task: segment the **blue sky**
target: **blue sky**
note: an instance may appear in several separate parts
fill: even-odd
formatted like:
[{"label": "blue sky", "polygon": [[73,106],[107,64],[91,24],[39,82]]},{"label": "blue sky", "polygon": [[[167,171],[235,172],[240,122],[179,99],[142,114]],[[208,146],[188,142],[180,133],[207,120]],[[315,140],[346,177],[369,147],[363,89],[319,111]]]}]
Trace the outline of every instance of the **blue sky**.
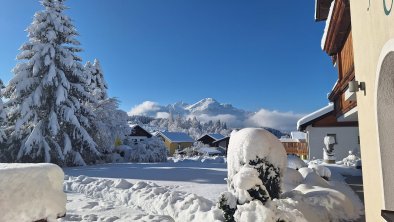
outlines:
[{"label": "blue sky", "polygon": [[[180,101],[192,103],[206,97],[212,97],[221,102],[230,103],[237,107],[253,111],[263,108],[271,110],[290,111],[297,113],[308,113],[327,104],[327,94],[331,89],[337,77],[336,71],[332,65],[330,58],[321,50],[320,45],[324,24],[314,22],[314,0],[263,1],[204,0],[70,0],[65,3],[71,8],[65,12],[73,19],[80,34],[79,39],[85,52],[79,54],[86,61],[98,58],[102,65],[109,88],[109,94],[122,100],[121,108],[127,111],[136,105],[148,100],[164,104]],[[0,10],[0,78],[7,82],[12,76],[10,71],[15,65],[19,46],[28,40],[24,29],[31,23],[34,12],[42,9],[37,0],[3,1]]]}]

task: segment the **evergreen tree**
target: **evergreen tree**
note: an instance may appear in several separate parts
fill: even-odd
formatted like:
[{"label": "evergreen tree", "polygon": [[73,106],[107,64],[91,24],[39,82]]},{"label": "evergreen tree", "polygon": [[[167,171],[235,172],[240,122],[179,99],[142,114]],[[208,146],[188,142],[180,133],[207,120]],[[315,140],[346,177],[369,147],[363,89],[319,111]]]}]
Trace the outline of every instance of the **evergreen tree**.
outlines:
[{"label": "evergreen tree", "polygon": [[89,86],[89,90],[97,100],[104,100],[108,98],[107,91],[108,87],[104,79],[103,71],[102,71],[100,63],[97,59],[95,59],[93,64],[92,64],[88,61],[85,66],[85,73],[86,71]]},{"label": "evergreen tree", "polygon": [[0,80],[0,143],[4,143],[6,140],[6,136],[4,128],[6,120],[6,114],[3,108],[2,94],[1,91],[4,87],[2,80]]},{"label": "evergreen tree", "polygon": [[13,161],[32,162],[52,162],[62,165],[83,165],[87,163],[93,163],[100,155],[92,138],[87,131],[90,126],[89,118],[93,115],[85,105],[86,101],[94,100],[87,91],[87,86],[83,74],[83,67],[80,63],[81,59],[75,53],[82,51],[78,47],[79,43],[75,38],[78,34],[69,17],[62,13],[66,8],[63,0],[42,0],[41,4],[46,8],[42,11],[38,12],[34,15],[33,22],[27,29],[29,41],[20,47],[22,52],[16,58],[22,61],[13,68],[14,76],[5,90],[5,96],[10,100],[5,104],[9,111],[8,125],[12,131],[9,140],[9,148]]},{"label": "evergreen tree", "polygon": [[128,134],[130,129],[127,122],[128,118],[127,113],[119,109],[119,101],[115,98],[108,98],[107,89],[107,85],[104,79],[104,75],[99,62],[96,58],[92,65],[89,61],[85,65],[85,76],[89,92],[96,100],[88,103],[88,107],[90,107],[95,115],[95,119],[92,119],[93,125],[90,132],[94,140],[98,146],[98,150],[103,153],[110,153],[113,151],[116,139],[122,140],[125,139],[125,135]]}]

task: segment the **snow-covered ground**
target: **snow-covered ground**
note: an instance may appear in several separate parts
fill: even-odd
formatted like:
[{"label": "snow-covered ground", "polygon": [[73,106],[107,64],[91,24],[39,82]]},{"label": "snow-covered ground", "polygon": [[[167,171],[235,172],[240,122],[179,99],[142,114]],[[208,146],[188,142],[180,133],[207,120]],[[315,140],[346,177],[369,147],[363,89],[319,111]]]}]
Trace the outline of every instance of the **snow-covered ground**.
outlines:
[{"label": "snow-covered ground", "polygon": [[[216,208],[216,203],[220,193],[227,190],[226,180],[227,174],[226,163],[223,163],[223,158],[209,159],[201,159],[195,158],[182,160],[172,159],[164,163],[136,163],[106,164],[82,167],[64,168],[65,176],[64,189],[67,195],[67,216],[58,221],[206,221],[222,220],[222,212]],[[345,183],[341,175],[360,175],[361,171],[353,168],[340,165],[326,165],[318,161],[318,165],[327,166],[331,172],[331,178],[329,182],[310,176],[306,179],[302,177],[294,177],[295,173],[292,171],[284,176],[294,176],[287,181],[293,182],[296,188],[289,187],[295,190],[286,194],[287,199],[281,202],[291,202],[294,207],[303,213],[318,210],[318,214],[306,215],[306,219],[319,215],[322,222],[329,218],[335,221],[344,215],[338,214],[338,218],[332,216],[341,211],[340,207],[351,212],[347,215],[356,216],[363,213],[363,205],[359,199]],[[305,203],[312,200],[316,202],[311,205]],[[309,184],[297,186],[303,181]],[[322,209],[326,204],[328,209]],[[312,183],[319,183],[320,187]],[[335,190],[341,192],[336,194]],[[348,197],[343,198],[342,194]]]}]

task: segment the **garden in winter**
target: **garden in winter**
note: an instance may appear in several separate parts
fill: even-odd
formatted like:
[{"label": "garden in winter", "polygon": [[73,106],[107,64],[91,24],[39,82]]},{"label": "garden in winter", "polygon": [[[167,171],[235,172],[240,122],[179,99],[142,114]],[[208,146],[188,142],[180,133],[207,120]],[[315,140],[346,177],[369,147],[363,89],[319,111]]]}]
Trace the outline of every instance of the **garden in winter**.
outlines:
[{"label": "garden in winter", "polygon": [[[344,158],[332,158],[335,141],[328,135],[324,140],[324,158],[305,158],[301,155],[289,154],[282,142],[287,139],[289,129],[280,128],[273,119],[279,112],[273,111],[268,116],[274,125],[256,125],[256,120],[263,111],[250,113],[235,108],[228,104],[220,104],[211,97],[193,105],[179,104],[166,107],[148,103],[156,113],[154,117],[140,115],[137,108],[128,113],[124,111],[118,98],[109,96],[112,89],[121,86],[107,84],[105,69],[98,59],[88,61],[81,57],[82,49],[74,22],[69,16],[65,0],[41,0],[41,9],[34,14],[33,20],[26,30],[28,39],[19,49],[10,80],[1,85],[0,124],[0,222],[27,221],[187,221],[287,222],[316,221],[360,221],[364,214],[364,203],[344,179],[353,176],[361,176],[360,158],[351,152]],[[300,116],[293,113],[279,113],[279,119],[290,119],[289,115]],[[137,76],[129,87],[139,83]],[[214,112],[221,118],[211,118]],[[204,138],[213,139],[206,144]]]}]

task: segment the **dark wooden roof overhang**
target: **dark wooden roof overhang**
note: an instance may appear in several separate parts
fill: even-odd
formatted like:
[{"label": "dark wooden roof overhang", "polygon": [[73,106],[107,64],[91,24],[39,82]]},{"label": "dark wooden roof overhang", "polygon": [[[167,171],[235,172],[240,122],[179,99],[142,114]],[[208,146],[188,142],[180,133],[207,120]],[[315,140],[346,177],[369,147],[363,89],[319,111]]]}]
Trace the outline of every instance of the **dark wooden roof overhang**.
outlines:
[{"label": "dark wooden roof overhang", "polygon": [[351,29],[350,5],[349,0],[336,0],[333,10],[324,46],[324,50],[327,54],[331,56],[335,56],[342,48]]},{"label": "dark wooden roof overhang", "polygon": [[329,12],[329,10],[331,3],[334,0],[316,0],[315,5],[315,21],[323,21],[327,19]]},{"label": "dark wooden roof overhang", "polygon": [[314,119],[301,125],[300,124],[299,130],[301,131],[305,131],[308,126],[310,125],[313,127],[358,127],[358,122],[338,122],[335,113],[335,111],[331,111]]}]

